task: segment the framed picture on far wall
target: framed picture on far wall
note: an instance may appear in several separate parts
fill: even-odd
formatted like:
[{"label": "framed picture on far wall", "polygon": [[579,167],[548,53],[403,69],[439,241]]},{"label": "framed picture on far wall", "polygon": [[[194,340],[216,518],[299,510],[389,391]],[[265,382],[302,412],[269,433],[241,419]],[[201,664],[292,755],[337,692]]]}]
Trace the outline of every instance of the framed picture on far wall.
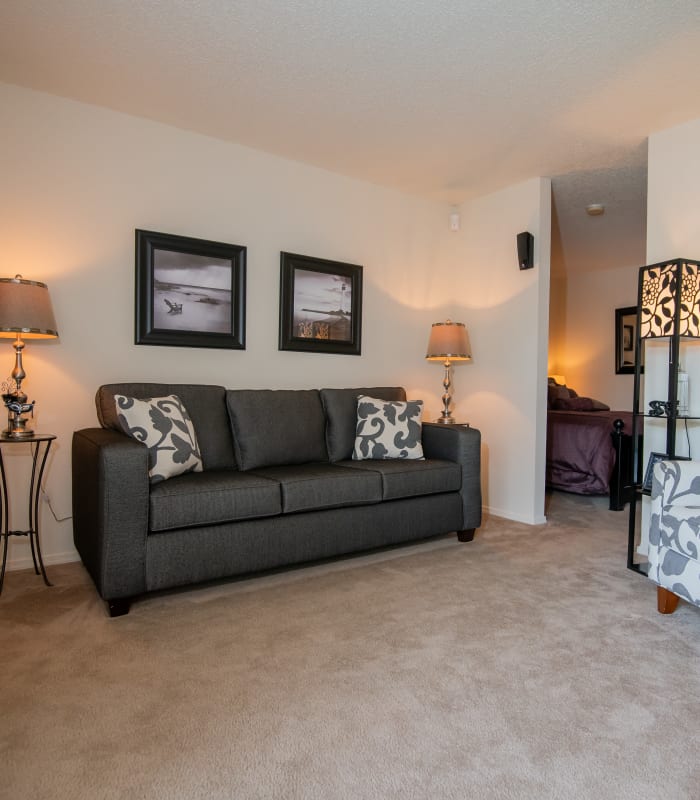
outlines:
[{"label": "framed picture on far wall", "polygon": [[356,355],[361,355],[362,271],[362,266],[281,252],[279,350]]},{"label": "framed picture on far wall", "polygon": [[634,374],[636,357],[637,337],[637,308],[633,307],[615,308],[615,374]]},{"label": "framed picture on far wall", "polygon": [[136,229],[136,269],[135,344],[238,349],[245,349],[246,248],[242,246]]}]

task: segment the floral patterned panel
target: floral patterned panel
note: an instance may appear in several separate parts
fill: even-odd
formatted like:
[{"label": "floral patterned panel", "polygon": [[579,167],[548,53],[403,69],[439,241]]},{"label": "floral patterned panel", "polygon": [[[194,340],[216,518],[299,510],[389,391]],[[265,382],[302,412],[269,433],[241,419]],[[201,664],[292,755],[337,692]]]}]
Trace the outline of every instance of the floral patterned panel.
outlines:
[{"label": "floral patterned panel", "polygon": [[700,606],[700,461],[659,461],[655,466],[653,476],[649,558],[650,564],[649,577],[659,585],[694,604]]}]

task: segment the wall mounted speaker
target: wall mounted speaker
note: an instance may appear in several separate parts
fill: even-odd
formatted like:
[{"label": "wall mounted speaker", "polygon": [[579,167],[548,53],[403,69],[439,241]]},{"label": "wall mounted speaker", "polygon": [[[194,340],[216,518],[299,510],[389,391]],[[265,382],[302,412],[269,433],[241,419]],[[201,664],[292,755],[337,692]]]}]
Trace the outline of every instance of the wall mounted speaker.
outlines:
[{"label": "wall mounted speaker", "polygon": [[534,249],[534,236],[530,233],[526,231],[517,234],[517,245],[519,268],[522,270],[533,268],[534,264],[534,259],[533,255]]}]

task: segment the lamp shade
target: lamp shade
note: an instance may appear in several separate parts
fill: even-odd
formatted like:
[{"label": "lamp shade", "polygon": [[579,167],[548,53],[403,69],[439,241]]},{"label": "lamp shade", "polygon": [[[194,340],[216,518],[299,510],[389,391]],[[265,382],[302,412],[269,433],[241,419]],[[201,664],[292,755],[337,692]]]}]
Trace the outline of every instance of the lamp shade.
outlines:
[{"label": "lamp shade", "polygon": [[682,337],[700,338],[700,262],[687,259],[676,259],[641,268],[639,282],[640,320],[640,337],[644,339],[678,335]]},{"label": "lamp shade", "polygon": [[426,359],[444,361],[466,361],[471,360],[471,349],[468,335],[465,324],[448,321],[436,323],[432,325],[427,351]]},{"label": "lamp shade", "polygon": [[54,338],[58,336],[57,328],[47,286],[41,282],[26,280],[18,276],[14,278],[0,278],[0,338],[15,338],[19,333],[22,338]]}]

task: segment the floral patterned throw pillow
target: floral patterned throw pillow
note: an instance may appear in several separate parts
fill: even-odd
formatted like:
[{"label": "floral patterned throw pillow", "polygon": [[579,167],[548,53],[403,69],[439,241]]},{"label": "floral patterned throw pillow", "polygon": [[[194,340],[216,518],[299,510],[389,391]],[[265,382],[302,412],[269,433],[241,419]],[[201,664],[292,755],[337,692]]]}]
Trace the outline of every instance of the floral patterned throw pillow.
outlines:
[{"label": "floral patterned throw pillow", "polygon": [[362,395],[358,399],[356,436],[352,460],[381,459],[423,459],[423,452],[421,438],[421,418],[423,401],[387,401]]},{"label": "floral patterned throw pillow", "polygon": [[192,422],[182,402],[176,395],[142,400],[115,394],[116,409],[119,421],[125,433],[147,446],[149,453],[149,477],[152,484],[187,472],[202,472],[202,462]]}]

